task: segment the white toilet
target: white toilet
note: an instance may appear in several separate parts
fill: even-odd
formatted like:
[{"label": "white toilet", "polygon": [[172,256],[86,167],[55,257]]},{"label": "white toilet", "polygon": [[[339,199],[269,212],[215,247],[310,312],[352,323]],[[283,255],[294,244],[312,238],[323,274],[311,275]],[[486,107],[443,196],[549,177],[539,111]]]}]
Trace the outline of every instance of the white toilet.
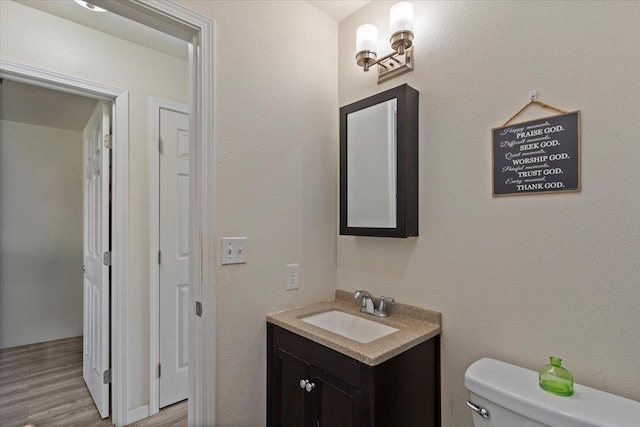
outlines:
[{"label": "white toilet", "polygon": [[467,404],[473,411],[474,427],[640,427],[640,402],[635,401],[577,384],[574,385],[574,394],[569,397],[556,396],[541,389],[538,384],[538,376],[537,372],[488,358],[483,358],[473,363],[466,371],[464,383],[469,392],[469,399]]}]

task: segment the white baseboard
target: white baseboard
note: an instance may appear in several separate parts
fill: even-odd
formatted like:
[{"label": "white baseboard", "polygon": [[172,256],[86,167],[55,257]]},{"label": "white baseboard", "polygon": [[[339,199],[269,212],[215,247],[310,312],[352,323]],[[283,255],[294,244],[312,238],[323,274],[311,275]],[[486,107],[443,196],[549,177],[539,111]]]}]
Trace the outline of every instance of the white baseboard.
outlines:
[{"label": "white baseboard", "polygon": [[149,417],[149,405],[147,404],[134,409],[128,410],[127,417],[127,425],[143,419]]}]

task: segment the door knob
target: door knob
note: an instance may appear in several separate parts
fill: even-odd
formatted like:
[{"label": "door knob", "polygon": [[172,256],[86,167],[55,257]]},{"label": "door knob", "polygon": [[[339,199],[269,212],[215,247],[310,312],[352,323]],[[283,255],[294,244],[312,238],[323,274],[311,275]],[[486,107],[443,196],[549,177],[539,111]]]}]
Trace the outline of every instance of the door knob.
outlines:
[{"label": "door knob", "polygon": [[306,379],[302,379],[304,380],[300,380],[299,384],[302,389],[306,389],[307,392],[311,392],[315,387],[315,384]]}]

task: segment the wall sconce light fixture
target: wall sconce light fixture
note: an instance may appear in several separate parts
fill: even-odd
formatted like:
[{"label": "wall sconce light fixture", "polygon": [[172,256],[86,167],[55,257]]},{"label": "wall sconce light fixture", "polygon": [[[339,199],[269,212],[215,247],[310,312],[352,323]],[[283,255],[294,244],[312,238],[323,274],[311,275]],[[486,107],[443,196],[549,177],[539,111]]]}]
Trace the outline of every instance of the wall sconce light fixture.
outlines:
[{"label": "wall sconce light fixture", "polygon": [[390,10],[390,28],[391,36],[390,41],[393,52],[377,60],[377,43],[378,35],[377,26],[370,24],[365,24],[358,27],[356,37],[356,62],[366,73],[372,65],[378,65],[378,84],[405,72],[413,70],[413,22],[413,5],[408,2],[401,2],[394,5]]}]

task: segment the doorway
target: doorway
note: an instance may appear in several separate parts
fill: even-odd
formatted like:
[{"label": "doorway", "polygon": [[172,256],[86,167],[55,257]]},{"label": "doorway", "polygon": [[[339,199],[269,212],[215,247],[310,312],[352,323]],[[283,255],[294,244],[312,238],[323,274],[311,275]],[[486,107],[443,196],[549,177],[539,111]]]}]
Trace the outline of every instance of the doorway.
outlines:
[{"label": "doorway", "polygon": [[1,354],[2,388],[12,398],[1,400],[1,425],[53,424],[70,415],[64,404],[76,403],[74,413],[80,422],[109,417],[109,384],[103,380],[110,363],[109,306],[109,267],[103,263],[103,255],[109,251],[110,237],[109,224],[110,152],[102,143],[111,130],[111,103],[91,98],[31,85],[4,78],[0,85],[0,174],[0,265],[0,302],[2,306]]},{"label": "doorway", "polygon": [[98,101],[29,85],[3,78],[0,90],[1,149],[0,170],[0,348],[14,347],[82,335],[82,232],[82,131]]},{"label": "doorway", "polygon": [[[203,331],[215,331],[215,278],[214,249],[215,204],[214,85],[213,67],[214,26],[213,22],[180,6],[166,2],[146,2],[142,1],[114,2],[95,0],[94,4],[190,42],[192,46],[190,57],[190,99],[191,159],[189,242],[191,257],[189,270],[189,329],[190,333],[189,364],[189,425],[215,425],[215,381],[215,334],[204,334]],[[114,170],[112,217],[112,357],[112,404],[113,420],[116,425],[126,425],[128,416],[144,416],[149,410],[142,407],[133,414],[128,404],[127,380],[132,373],[127,371],[127,342],[126,338],[127,318],[136,315],[135,308],[128,307],[124,291],[128,284],[128,266],[130,259],[128,236],[128,209],[129,135],[128,92],[122,89],[22,64],[0,61],[0,76],[10,76],[42,86],[57,87],[69,92],[82,92],[91,94],[97,98],[112,100],[115,106],[114,146],[113,150]],[[203,308],[199,317],[195,312],[196,301]]]}]

